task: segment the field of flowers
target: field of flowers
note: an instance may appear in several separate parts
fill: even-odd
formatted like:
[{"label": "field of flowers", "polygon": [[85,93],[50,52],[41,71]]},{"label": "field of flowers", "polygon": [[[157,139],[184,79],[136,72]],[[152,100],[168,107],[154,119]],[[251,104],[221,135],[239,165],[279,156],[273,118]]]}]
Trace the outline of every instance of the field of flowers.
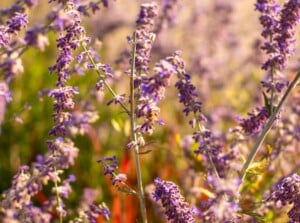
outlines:
[{"label": "field of flowers", "polygon": [[217,0],[52,0],[1,0],[0,6],[0,223],[42,223],[55,222],[86,223],[164,223],[300,223],[300,49],[299,44],[300,0],[249,0],[239,1]]}]

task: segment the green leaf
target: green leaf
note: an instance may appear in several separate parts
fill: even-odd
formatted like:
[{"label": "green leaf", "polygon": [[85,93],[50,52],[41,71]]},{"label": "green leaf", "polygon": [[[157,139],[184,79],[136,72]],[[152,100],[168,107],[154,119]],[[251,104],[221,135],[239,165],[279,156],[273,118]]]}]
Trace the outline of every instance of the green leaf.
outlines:
[{"label": "green leaf", "polygon": [[255,162],[252,163],[247,170],[247,174],[251,174],[258,175],[262,174],[268,165],[269,163],[269,159],[267,158],[262,159],[261,161]]},{"label": "green leaf", "polygon": [[266,108],[269,116],[272,114],[271,108],[271,104],[267,96],[263,90],[262,95],[263,93],[264,103]]},{"label": "green leaf", "polygon": [[140,155],[144,155],[149,153],[153,151],[151,150],[147,150],[145,151],[137,153]]}]

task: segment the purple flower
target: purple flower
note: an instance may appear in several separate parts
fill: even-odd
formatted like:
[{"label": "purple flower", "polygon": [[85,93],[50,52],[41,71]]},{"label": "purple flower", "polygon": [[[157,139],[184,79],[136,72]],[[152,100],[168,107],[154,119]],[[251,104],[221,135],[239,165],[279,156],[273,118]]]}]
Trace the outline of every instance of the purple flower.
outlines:
[{"label": "purple flower", "polygon": [[[235,152],[231,149],[225,153],[224,150],[224,137],[218,136],[213,135],[209,130],[205,130],[202,132],[200,131],[194,132],[193,137],[194,141],[198,144],[198,148],[193,152],[197,155],[203,155],[204,161],[205,161],[207,166],[211,166],[210,165],[211,160],[214,164],[218,173],[219,177],[224,178],[229,172],[231,161],[235,159],[237,157],[236,156]],[[208,167],[209,173],[213,173],[212,169]]]},{"label": "purple flower", "polygon": [[95,223],[97,223],[97,220],[98,216],[104,216],[106,220],[109,220],[110,212],[108,208],[107,208],[105,204],[101,204],[97,206],[98,205],[92,204],[89,206],[89,210],[85,211],[86,217],[87,215],[88,222]]},{"label": "purple flower", "polygon": [[28,19],[26,14],[20,13],[15,13],[14,17],[13,17],[7,21],[7,25],[8,27],[6,31],[8,33],[15,34],[19,32],[22,28],[26,27],[28,23]]},{"label": "purple flower", "polygon": [[45,32],[42,28],[38,27],[34,27],[26,32],[24,39],[27,45],[33,46],[37,48],[42,51],[44,50],[47,45],[49,45],[49,43],[48,39],[45,34]]},{"label": "purple flower", "polygon": [[5,58],[5,59],[0,65],[0,69],[2,69],[5,77],[6,81],[9,82],[16,76],[24,71],[24,67],[23,66],[22,61],[20,58],[16,58],[15,54],[13,54],[9,56],[11,57]]},{"label": "purple flower", "polygon": [[165,214],[168,220],[169,221],[173,223],[191,223],[195,222],[193,210],[190,208],[188,203],[184,201],[184,199],[180,193],[178,186],[172,182],[168,181],[163,181],[159,178],[154,179],[155,191],[153,194],[153,198],[157,201],[161,201],[162,206],[165,210]]},{"label": "purple flower", "polygon": [[275,34],[278,28],[279,23],[278,16],[280,11],[280,7],[276,0],[257,0],[257,2],[255,5],[255,9],[261,13],[262,14],[260,17],[260,21],[264,29],[262,33],[262,37],[267,38]]},{"label": "purple flower", "polygon": [[251,135],[259,133],[262,129],[264,125],[268,119],[269,118],[269,114],[268,110],[264,107],[258,107],[255,112],[248,113],[249,117],[249,118],[244,119],[240,119],[240,124],[244,132]]},{"label": "purple flower", "polygon": [[286,177],[279,182],[275,188],[269,199],[270,200],[274,201],[278,206],[282,206],[299,202],[300,190],[300,176],[297,174],[293,174],[287,177]]},{"label": "purple flower", "polygon": [[286,177],[279,182],[274,190],[268,200],[270,200],[274,201],[277,206],[280,207],[287,205],[293,205],[293,206],[288,213],[289,219],[289,223],[292,223],[299,222],[300,216],[300,198],[300,176],[297,174],[293,174],[287,177]]},{"label": "purple flower", "polygon": [[150,54],[153,42],[155,38],[155,34],[152,31],[154,23],[154,19],[157,15],[158,13],[158,9],[157,4],[153,3],[148,3],[150,4],[145,4],[141,5],[141,7],[136,24],[137,28],[136,33],[136,46],[135,67],[138,74],[148,74],[148,70],[149,70],[148,66],[150,59]]},{"label": "purple flower", "polygon": [[274,0],[258,0],[256,4],[255,3],[256,10],[260,11],[261,13],[260,21],[264,29],[261,35],[267,40],[261,48],[269,55],[269,59],[265,63],[262,68],[268,70],[274,68],[281,70],[285,67],[288,57],[294,53],[295,33],[295,27],[299,20],[299,9],[300,3],[296,0],[290,0],[285,4],[281,10],[279,4]]},{"label": "purple flower", "polygon": [[109,175],[112,179],[114,176],[114,174],[116,170],[118,167],[118,163],[116,157],[117,156],[114,156],[110,157],[104,157],[98,160],[98,162],[102,164],[103,165],[104,175]]},{"label": "purple flower", "polygon": [[73,100],[74,94],[78,94],[78,90],[76,87],[66,86],[64,87],[58,88],[50,91],[48,95],[50,97],[55,99],[54,108],[57,113],[67,109],[72,109],[74,108],[74,104]]},{"label": "purple flower", "polygon": [[50,130],[49,134],[54,136],[65,135],[69,132],[67,130],[72,124],[72,117],[71,113],[65,111],[65,110],[69,110],[74,108],[74,104],[73,99],[74,94],[78,94],[77,88],[67,86],[58,88],[55,89],[50,91],[48,95],[53,98],[55,99],[54,105],[54,109],[53,118],[55,122],[55,126]]},{"label": "purple flower", "polygon": [[69,78],[71,71],[69,67],[72,61],[73,61],[72,50],[76,50],[80,45],[81,43],[85,43],[89,41],[85,36],[85,29],[81,26],[81,22],[80,13],[76,10],[72,9],[67,11],[65,15],[65,22],[62,23],[62,27],[65,34],[57,39],[57,46],[60,50],[60,53],[56,62],[53,66],[49,68],[51,72],[56,72],[58,76],[57,86],[61,86],[61,87],[65,86],[65,83]]},{"label": "purple flower", "polygon": [[154,71],[154,75],[150,77],[144,77],[140,84],[140,96],[138,100],[137,111],[137,118],[144,118],[143,122],[139,127],[138,125],[137,131],[139,131],[143,134],[152,134],[155,124],[159,124],[159,125],[163,124],[159,117],[160,109],[157,103],[165,97],[165,90],[170,84],[171,77],[177,74],[177,70],[173,68],[175,67],[168,61],[173,61],[173,55],[155,64]]},{"label": "purple flower", "polygon": [[0,26],[0,46],[1,48],[7,45],[9,41],[9,35],[6,31],[6,27],[4,26]]},{"label": "purple flower", "polygon": [[72,192],[72,189],[70,185],[70,182],[74,182],[76,179],[74,175],[70,175],[69,178],[64,180],[61,185],[58,186],[53,188],[53,192],[58,193],[60,197],[68,198],[70,193]]},{"label": "purple flower", "polygon": [[275,40],[277,43],[279,51],[279,55],[277,56],[277,60],[279,64],[279,69],[283,69],[285,66],[288,57],[294,54],[295,34],[295,26],[299,23],[300,15],[300,2],[297,0],[290,0],[286,3],[285,3],[280,15],[279,30],[278,29],[279,35],[275,36]]}]

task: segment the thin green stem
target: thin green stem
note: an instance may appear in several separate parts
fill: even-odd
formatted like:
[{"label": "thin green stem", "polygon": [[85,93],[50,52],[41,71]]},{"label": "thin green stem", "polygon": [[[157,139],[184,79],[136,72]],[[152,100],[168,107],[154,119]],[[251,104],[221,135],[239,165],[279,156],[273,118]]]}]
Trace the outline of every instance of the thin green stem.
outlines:
[{"label": "thin green stem", "polygon": [[[114,97],[118,96],[117,95],[110,85],[109,84],[105,79],[105,76],[101,74],[99,70],[95,69],[98,76],[103,82],[105,86],[113,96]],[[97,66],[94,60],[88,51],[85,45],[83,43],[82,46],[84,50],[87,54],[88,57],[90,61],[94,67],[94,68],[98,67]],[[129,116],[130,112],[127,108],[123,103],[124,102],[119,101],[119,103],[121,106]]]},{"label": "thin green stem", "polygon": [[[137,142],[137,135],[135,131],[136,125],[135,120],[135,116],[134,109],[135,111],[134,84],[135,67],[136,41],[136,34],[135,31],[133,35],[132,52],[131,74],[130,81],[130,111],[127,109],[125,105],[121,102],[119,102],[121,106],[130,117],[131,129],[131,136],[133,141]],[[141,211],[142,221],[143,223],[147,223],[146,204],[145,206],[144,191],[142,181],[141,166],[139,156],[139,147],[137,143],[136,143],[135,142],[134,150],[134,155],[135,159],[137,176],[138,188],[137,196],[138,196]],[[101,74],[99,70],[95,69],[98,76],[103,82],[105,86],[114,97],[118,96],[117,95],[110,85],[109,85],[105,79],[104,75]],[[82,44],[82,47],[87,54],[88,57],[93,66],[96,68],[96,64],[92,57],[88,51],[85,45]]]},{"label": "thin green stem", "polygon": [[144,196],[144,192],[142,180],[141,166],[139,156],[139,146],[137,142],[137,135],[135,131],[136,127],[135,103],[135,93],[134,89],[135,89],[134,85],[135,67],[136,44],[136,34],[134,31],[133,35],[132,52],[131,65],[130,86],[130,115],[131,131],[131,135],[132,139],[135,143],[134,150],[134,155],[136,167],[137,176],[138,188],[138,195],[141,214],[142,220],[143,223],[147,223],[147,218],[145,202]]},{"label": "thin green stem", "polygon": [[298,81],[300,77],[300,72],[298,72],[293,80],[284,94],[277,107],[275,107],[274,111],[271,115],[267,123],[262,131],[262,132],[257,139],[252,149],[249,154],[240,174],[242,181],[243,182],[245,178],[247,171],[249,167],[253,161],[261,146],[266,136],[270,130],[282,106],[290,94],[292,90],[297,84]]}]

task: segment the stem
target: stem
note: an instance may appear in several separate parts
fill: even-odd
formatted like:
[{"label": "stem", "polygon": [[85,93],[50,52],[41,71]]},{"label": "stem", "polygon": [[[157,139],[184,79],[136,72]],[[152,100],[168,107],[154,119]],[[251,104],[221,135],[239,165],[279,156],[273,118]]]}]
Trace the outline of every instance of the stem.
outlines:
[{"label": "stem", "polygon": [[241,176],[242,181],[244,181],[247,171],[247,170],[254,159],[259,150],[259,149],[263,142],[266,136],[270,130],[276,118],[276,117],[280,110],[282,106],[290,94],[292,90],[296,85],[300,77],[300,72],[298,72],[286,91],[279,103],[277,107],[275,107],[274,111],[271,115],[261,134],[257,139],[249,155],[248,156],[246,161],[242,169]]},{"label": "stem", "polygon": [[[217,169],[212,159],[211,155],[209,151],[209,147],[208,149],[206,145],[205,146],[206,151],[207,149],[207,153],[209,160],[210,165],[213,171],[216,176],[218,181],[220,181],[220,177],[218,173]],[[194,116],[196,119],[199,131],[202,132],[205,130],[205,127],[200,123],[196,117],[196,115],[194,112]]]},{"label": "stem", "polygon": [[133,140],[135,143],[134,150],[134,155],[136,167],[137,176],[138,188],[138,195],[141,214],[143,223],[147,223],[147,217],[146,210],[142,180],[141,167],[139,156],[139,146],[136,142],[137,142],[137,135],[135,131],[136,127],[136,121],[135,123],[136,118],[134,110],[135,110],[135,97],[134,86],[135,66],[136,44],[136,32],[134,32],[133,35],[132,52],[131,65],[130,86],[130,116],[131,132],[131,136]]},{"label": "stem", "polygon": [[[57,205],[59,209],[61,207],[60,203],[61,199],[60,199],[58,191],[58,187],[57,180],[54,181],[54,182],[56,194]],[[63,217],[61,212],[59,212],[59,222],[62,223],[63,221]],[[54,167],[54,170],[57,175],[56,167]]]},{"label": "stem", "polygon": [[[109,84],[105,79],[104,75],[101,74],[99,70],[95,69],[98,76],[103,82],[105,86],[113,96],[114,97],[118,96],[117,95],[110,85]],[[90,61],[94,67],[94,68],[98,67],[97,66],[94,60],[88,51],[86,47],[82,44],[82,46],[84,50],[87,54],[88,57]],[[126,107],[120,100],[119,103],[121,106],[129,116],[130,112]]]},{"label": "stem", "polygon": [[270,106],[270,112],[271,116],[273,112],[274,96],[274,89],[275,91],[274,86],[275,88],[274,83],[274,74],[275,70],[272,66],[271,69],[271,91]]},{"label": "stem", "polygon": [[[132,54],[131,72],[130,83],[130,111],[127,109],[125,105],[121,102],[119,102],[121,106],[130,117],[131,129],[131,136],[134,142],[137,142],[137,135],[135,132],[136,125],[135,120],[135,115],[134,110],[135,106],[134,101],[135,101],[134,94],[134,80],[135,68],[136,40],[136,35],[135,31],[133,35]],[[139,201],[140,209],[143,223],[147,223],[146,205],[145,204],[144,193],[142,181],[141,166],[139,158],[139,148],[138,144],[135,143],[134,150],[134,155],[136,167],[138,187],[138,191],[137,193]],[[109,85],[105,79],[104,75],[101,74],[99,70],[95,69],[98,76],[103,82],[105,86],[114,97],[118,96],[117,95],[110,85]],[[93,66],[96,68],[96,64],[85,46],[82,43],[82,46],[88,57]]]}]

